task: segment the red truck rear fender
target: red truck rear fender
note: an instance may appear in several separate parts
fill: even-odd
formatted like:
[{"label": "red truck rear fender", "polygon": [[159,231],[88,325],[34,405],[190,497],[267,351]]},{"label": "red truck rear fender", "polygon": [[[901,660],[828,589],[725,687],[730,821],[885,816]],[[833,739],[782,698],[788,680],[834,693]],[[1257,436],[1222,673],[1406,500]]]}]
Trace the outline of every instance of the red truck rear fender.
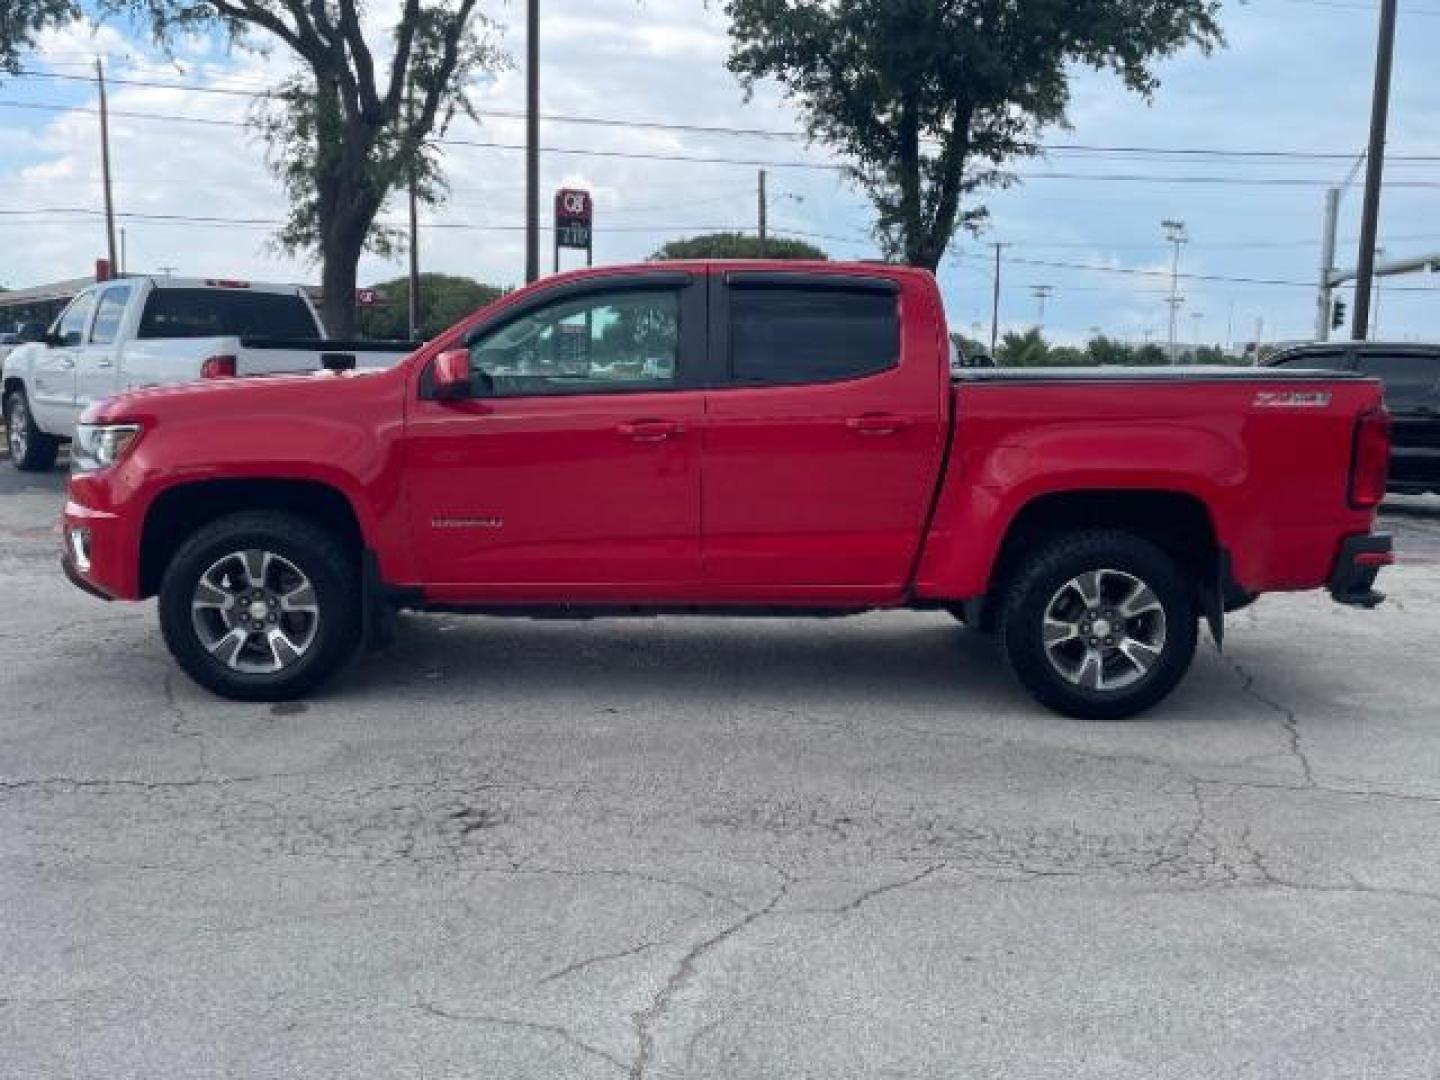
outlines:
[{"label": "red truck rear fender", "polygon": [[1013,431],[1003,440],[987,445],[984,432],[967,432],[962,412],[961,433],[945,474],[933,524],[923,549],[915,589],[918,599],[966,600],[984,596],[1019,546],[1064,530],[1091,527],[1126,528],[1151,537],[1185,561],[1208,582],[1218,570],[1219,553],[1237,541],[1223,508],[1241,490],[1247,475],[1245,452],[1238,438],[1181,423],[1063,423]]}]

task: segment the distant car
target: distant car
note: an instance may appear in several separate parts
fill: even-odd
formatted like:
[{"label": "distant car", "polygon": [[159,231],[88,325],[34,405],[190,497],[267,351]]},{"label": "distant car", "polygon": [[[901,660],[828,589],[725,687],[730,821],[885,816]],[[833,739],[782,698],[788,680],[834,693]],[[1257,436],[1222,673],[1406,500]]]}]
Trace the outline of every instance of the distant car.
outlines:
[{"label": "distant car", "polygon": [[983,353],[966,353],[953,338],[950,338],[949,365],[952,376],[958,375],[962,371],[966,369],[985,368],[995,368],[997,365],[992,357]]},{"label": "distant car", "polygon": [[1389,490],[1398,493],[1440,492],[1440,344],[1362,342],[1312,343],[1288,348],[1268,359],[1267,366],[1300,369],[1353,371],[1380,378],[1385,386],[1385,402],[1392,416],[1394,439]]}]

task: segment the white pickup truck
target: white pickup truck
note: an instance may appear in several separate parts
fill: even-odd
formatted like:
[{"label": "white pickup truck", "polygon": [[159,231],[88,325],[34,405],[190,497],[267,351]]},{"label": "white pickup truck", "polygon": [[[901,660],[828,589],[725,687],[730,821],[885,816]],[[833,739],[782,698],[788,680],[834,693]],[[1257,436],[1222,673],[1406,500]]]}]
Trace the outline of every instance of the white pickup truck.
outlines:
[{"label": "white pickup truck", "polygon": [[130,389],[210,378],[316,371],[326,367],[387,368],[416,347],[410,343],[329,341],[312,305],[300,287],[211,279],[127,277],[97,284],[80,292],[39,340],[20,345],[4,357],[0,390],[12,464],[23,471],[46,470],[53,465],[59,445],[71,437],[81,412],[93,402]]}]

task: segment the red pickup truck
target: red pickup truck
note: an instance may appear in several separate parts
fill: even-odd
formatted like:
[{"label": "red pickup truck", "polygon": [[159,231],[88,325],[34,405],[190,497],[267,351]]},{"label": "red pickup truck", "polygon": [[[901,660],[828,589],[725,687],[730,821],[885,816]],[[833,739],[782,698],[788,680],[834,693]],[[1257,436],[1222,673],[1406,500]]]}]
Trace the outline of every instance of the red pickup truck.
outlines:
[{"label": "red pickup truck", "polygon": [[1266,591],[1328,589],[1338,602],[1372,607],[1377,571],[1392,560],[1390,538],[1371,532],[1385,486],[1390,432],[1377,381],[1349,374],[1253,369],[950,370],[946,322],[933,277],[915,269],[869,265],[692,262],[613,268],[555,276],[486,307],[388,371],[226,380],[128,393],[90,408],[77,434],[64,524],[65,568],[76,585],[110,599],[158,598],[162,635],[184,671],[219,695],[246,700],[290,699],[315,689],[362,646],[382,643],[399,609],[580,617],[645,613],[832,615],[890,608],[945,611],[997,636],[1018,678],[1043,704],[1082,718],[1130,716],[1167,696],[1191,664],[1202,619],[1220,641],[1224,615]]}]

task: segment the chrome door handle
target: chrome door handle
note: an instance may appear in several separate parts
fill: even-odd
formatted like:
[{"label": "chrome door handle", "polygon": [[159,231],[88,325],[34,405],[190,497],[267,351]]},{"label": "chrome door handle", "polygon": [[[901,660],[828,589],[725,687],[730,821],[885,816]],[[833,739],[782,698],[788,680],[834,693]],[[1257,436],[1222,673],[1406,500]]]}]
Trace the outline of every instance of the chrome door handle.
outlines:
[{"label": "chrome door handle", "polygon": [[101,358],[96,360],[96,367],[104,369],[108,369],[114,366],[113,360],[106,358]]},{"label": "chrome door handle", "polygon": [[684,427],[677,422],[655,420],[639,420],[618,425],[618,433],[637,442],[659,442],[684,433]]},{"label": "chrome door handle", "polygon": [[905,417],[877,414],[868,414],[847,419],[846,424],[848,428],[861,434],[872,435],[886,435],[893,434],[911,425],[912,421]]}]

